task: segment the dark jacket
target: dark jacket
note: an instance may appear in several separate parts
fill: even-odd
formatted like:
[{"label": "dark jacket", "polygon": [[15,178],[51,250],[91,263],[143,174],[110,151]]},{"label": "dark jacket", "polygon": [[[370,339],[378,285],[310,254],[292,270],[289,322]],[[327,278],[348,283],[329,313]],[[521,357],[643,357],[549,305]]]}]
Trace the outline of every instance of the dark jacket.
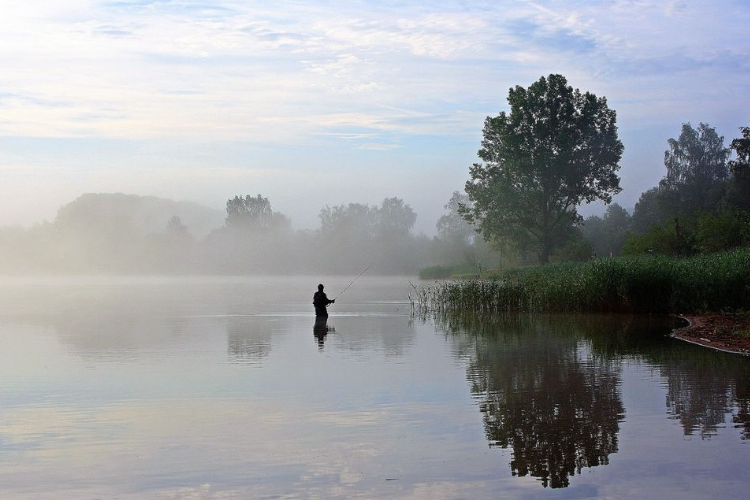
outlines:
[{"label": "dark jacket", "polygon": [[313,296],[313,304],[315,308],[316,316],[328,316],[326,306],[334,301],[327,298],[326,294],[322,291],[316,291]]}]

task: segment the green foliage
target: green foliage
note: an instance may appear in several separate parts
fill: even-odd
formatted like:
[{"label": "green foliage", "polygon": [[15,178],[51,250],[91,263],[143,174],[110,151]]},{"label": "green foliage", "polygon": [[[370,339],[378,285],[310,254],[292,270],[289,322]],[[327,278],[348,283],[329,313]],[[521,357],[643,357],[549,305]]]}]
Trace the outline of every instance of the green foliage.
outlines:
[{"label": "green foliage", "polygon": [[725,210],[717,214],[708,214],[698,218],[695,236],[697,249],[702,252],[716,252],[746,245],[750,245],[750,214],[739,210]]},{"label": "green foliage", "polygon": [[728,163],[733,176],[734,181],[730,187],[728,197],[733,205],[743,210],[750,211],[750,127],[741,127],[742,137],[734,139],[731,144],[731,148],[736,152],[736,159]]},{"label": "green foliage", "polygon": [[319,215],[321,222],[321,231],[325,234],[332,236],[344,233],[364,238],[391,237],[408,236],[416,221],[416,215],[410,206],[398,198],[385,198],[379,207],[356,203],[331,207],[327,206],[322,209]]},{"label": "green foliage", "polygon": [[553,256],[553,261],[564,262],[582,262],[590,259],[594,251],[591,243],[586,239],[581,236],[570,240],[558,249]]},{"label": "green foliage", "polygon": [[668,139],[669,150],[665,152],[665,165],[667,169],[667,174],[664,180],[665,187],[704,183],[710,183],[725,179],[728,174],[727,160],[729,155],[729,150],[724,145],[724,136],[719,136],[714,128],[705,123],[700,123],[697,129],[693,128],[689,123],[683,123],[679,139]]},{"label": "green foliage", "polygon": [[554,264],[505,272],[490,279],[455,280],[417,288],[416,301],[419,307],[429,310],[464,310],[488,312],[587,312],[686,313],[726,312],[746,310],[750,301],[750,248],[728,252],[684,258],[661,256],[645,256],[598,259],[580,264]]},{"label": "green foliage", "polygon": [[668,224],[652,226],[645,234],[629,234],[623,249],[623,255],[637,255],[647,253],[671,255],[689,255],[695,253],[712,253],[750,245],[750,213],[736,209],[726,209],[715,213],[705,213],[696,219],[692,228],[681,224],[681,219],[676,219]]},{"label": "green foliage", "polygon": [[730,146],[735,152],[738,157],[734,160],[729,162],[729,167],[736,175],[738,171],[745,169],[750,169],[750,127],[741,127],[740,129],[742,137],[733,139]]},{"label": "green foliage", "polygon": [[696,130],[688,123],[684,123],[679,138],[668,140],[669,149],[665,153],[664,161],[667,171],[666,175],[660,182],[663,203],[667,205],[668,215],[674,217],[679,215],[691,217],[714,206],[720,197],[722,182],[728,178],[729,172],[727,162],[730,150],[724,146],[724,138],[716,133],[715,129],[701,122]]},{"label": "green foliage", "polygon": [[[699,215],[713,212],[717,207],[737,205],[729,199],[729,193],[734,191],[735,179],[729,176],[728,158],[730,150],[724,146],[724,138],[716,133],[715,129],[704,123],[695,128],[685,122],[677,139],[668,139],[669,150],[665,151],[664,160],[666,173],[657,187],[644,192],[635,206],[630,230],[638,237],[631,236],[627,245],[628,253],[649,250],[671,254],[682,254],[686,252],[685,243],[671,226],[677,217],[685,227],[693,227]],[[662,226],[657,231],[654,226]]]},{"label": "green foliage", "polygon": [[660,192],[658,187],[654,187],[642,193],[638,201],[635,205],[630,225],[630,229],[637,234],[643,234],[650,230],[653,226],[662,224],[668,219],[661,207]]},{"label": "green foliage", "polygon": [[[649,253],[672,255],[684,255],[715,252],[750,245],[750,127],[740,128],[744,137],[734,139],[731,144],[737,155],[736,160],[728,161],[730,150],[724,146],[723,140],[710,125],[702,123],[696,129],[685,123],[678,139],[669,139],[669,149],[665,153],[666,174],[657,187],[644,192],[636,205],[630,226],[631,230],[623,247],[623,255],[635,255]],[[598,229],[598,221],[592,219],[592,231]]]},{"label": "green foliage", "polygon": [[419,271],[419,278],[423,280],[438,279],[445,279],[460,276],[476,276],[480,274],[481,269],[476,266],[469,263],[463,263],[465,264],[453,265],[441,265],[431,266],[424,268]]},{"label": "green foliage", "polygon": [[479,227],[487,240],[508,240],[519,248],[537,251],[541,263],[546,263],[555,247],[559,246],[569,234],[570,227],[580,221],[576,208],[579,204],[596,200],[611,201],[612,195],[620,192],[618,170],[623,147],[618,138],[615,112],[608,108],[606,99],[571,88],[563,76],[553,74],[534,83],[527,89],[519,86],[510,90],[508,100],[511,110],[486,119],[483,134],[482,148],[477,152],[483,163],[474,164],[470,171],[471,180],[466,183],[466,191],[474,206],[462,210],[465,216]]},{"label": "green foliage", "polygon": [[644,234],[639,235],[635,234],[629,234],[623,246],[622,253],[624,255],[655,254],[672,255],[690,255],[696,251],[695,240],[693,233],[685,228],[680,222],[680,218],[675,218],[671,223],[663,225],[657,225],[653,226]]},{"label": "green foliage", "polygon": [[624,244],[631,226],[631,218],[627,211],[618,204],[613,202],[608,208],[603,218],[596,216],[592,216],[586,219],[581,229],[582,234],[589,244],[590,248],[589,254],[594,253],[599,256],[618,256],[620,253]]}]

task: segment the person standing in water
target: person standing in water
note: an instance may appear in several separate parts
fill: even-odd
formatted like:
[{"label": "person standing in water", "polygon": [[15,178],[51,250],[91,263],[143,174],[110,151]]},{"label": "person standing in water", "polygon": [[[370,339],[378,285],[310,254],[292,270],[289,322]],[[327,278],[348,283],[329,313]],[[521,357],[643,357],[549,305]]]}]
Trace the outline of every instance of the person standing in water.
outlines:
[{"label": "person standing in water", "polygon": [[327,308],[328,305],[335,302],[335,298],[334,300],[329,300],[324,292],[324,285],[319,283],[318,287],[318,291],[314,293],[313,298],[313,304],[315,309],[316,317],[328,317]]}]

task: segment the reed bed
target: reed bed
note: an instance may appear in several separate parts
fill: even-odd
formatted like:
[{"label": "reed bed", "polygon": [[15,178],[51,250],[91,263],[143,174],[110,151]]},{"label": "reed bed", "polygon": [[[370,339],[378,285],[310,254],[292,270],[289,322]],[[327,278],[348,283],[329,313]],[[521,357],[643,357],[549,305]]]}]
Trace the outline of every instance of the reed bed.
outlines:
[{"label": "reed bed", "polygon": [[427,311],[456,310],[482,312],[617,312],[640,313],[715,313],[745,311],[750,308],[750,248],[727,252],[684,258],[664,256],[644,256],[598,259],[584,263],[554,264],[510,271],[481,278],[449,280],[422,286],[414,286],[414,308]]}]

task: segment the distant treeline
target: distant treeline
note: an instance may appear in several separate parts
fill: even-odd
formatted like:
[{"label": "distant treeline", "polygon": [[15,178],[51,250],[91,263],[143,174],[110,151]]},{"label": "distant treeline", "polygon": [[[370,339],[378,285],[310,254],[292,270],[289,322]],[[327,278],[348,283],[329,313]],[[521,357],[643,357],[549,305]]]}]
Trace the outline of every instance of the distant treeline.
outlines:
[{"label": "distant treeline", "polygon": [[[643,193],[631,214],[617,204],[610,205],[603,217],[593,216],[586,219],[577,235],[560,250],[560,260],[583,260],[593,253],[600,256],[635,255],[647,253],[671,255],[690,255],[720,251],[750,245],[750,127],[741,127],[742,137],[734,139],[727,148],[723,137],[707,124],[702,123],[696,128],[684,123],[678,139],[669,139],[664,161],[666,172],[659,185]],[[735,160],[729,160],[733,149],[736,155]]]},{"label": "distant treeline", "polygon": [[289,218],[272,210],[270,201],[264,196],[236,196],[228,200],[225,213],[192,203],[116,193],[112,194],[86,194],[60,208],[55,219],[29,228],[10,227],[0,228],[0,272],[7,274],[43,273],[190,274],[282,274],[303,273],[356,274],[373,262],[372,274],[416,274],[420,267],[444,261],[473,258],[468,235],[463,243],[413,234],[417,214],[400,198],[385,198],[379,206],[356,203],[322,208],[319,215],[320,227],[314,230],[293,230]]}]

